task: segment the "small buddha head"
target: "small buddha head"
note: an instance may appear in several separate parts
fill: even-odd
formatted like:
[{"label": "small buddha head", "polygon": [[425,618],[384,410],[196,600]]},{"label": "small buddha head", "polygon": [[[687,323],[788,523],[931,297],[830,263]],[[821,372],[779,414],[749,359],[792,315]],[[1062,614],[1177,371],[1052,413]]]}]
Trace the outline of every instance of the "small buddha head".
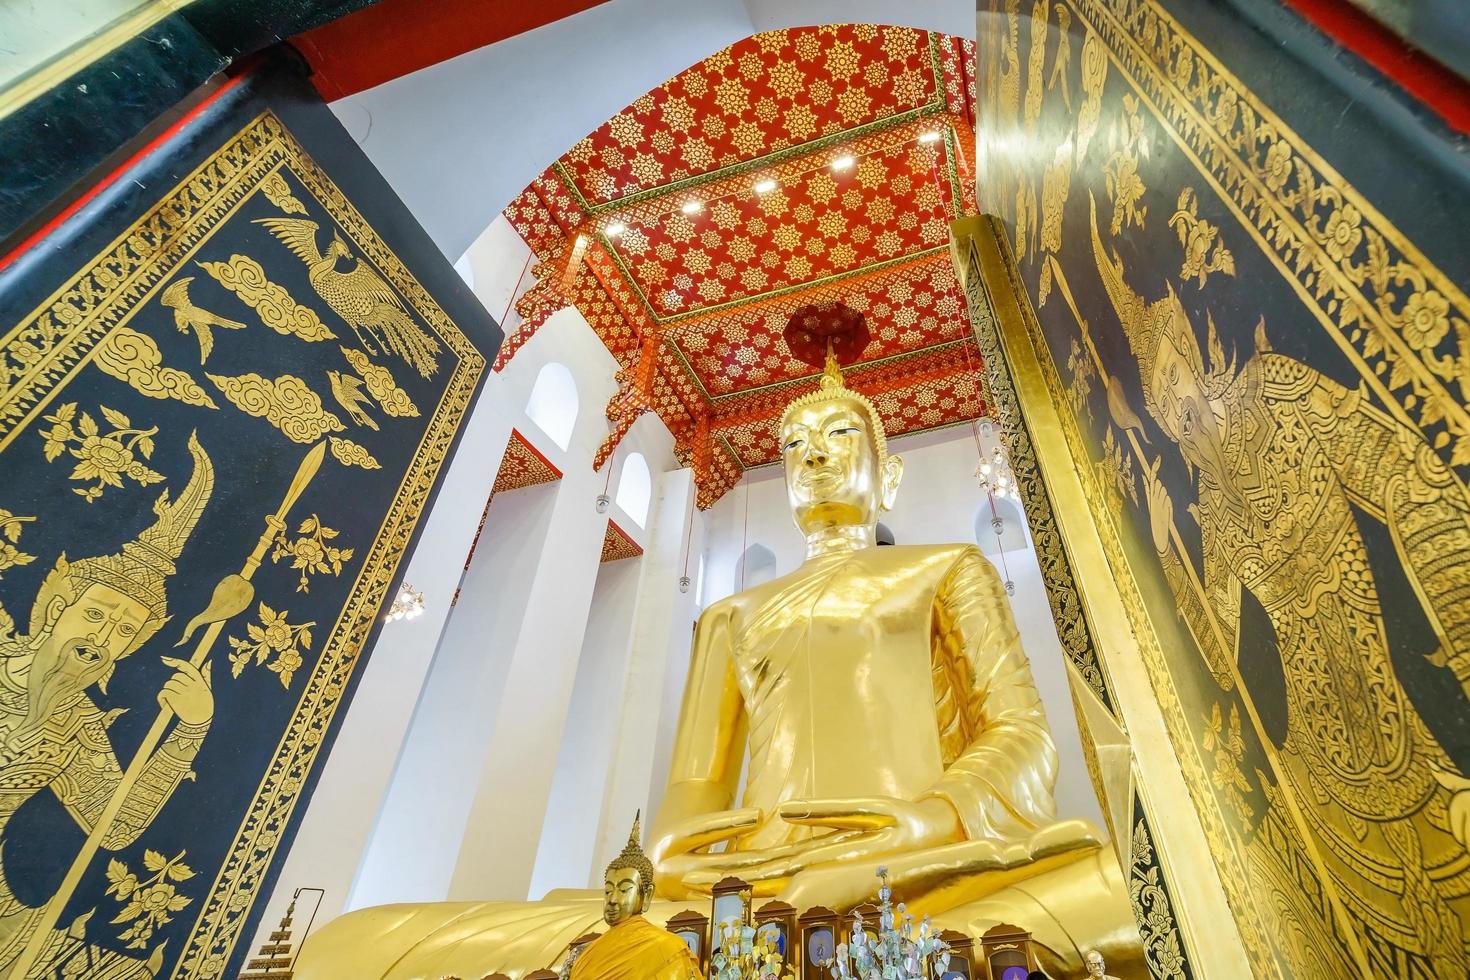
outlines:
[{"label": "small buddha head", "polygon": [[835,358],[829,353],[819,389],[791,401],[782,416],[779,431],[789,501],[797,527],[807,534],[826,527],[876,525],[880,513],[893,505],[903,471],[902,458],[887,453],[886,434],[877,410],[867,398],[845,386]]},{"label": "small buddha head", "polygon": [[646,912],[652,900],[654,891],[654,870],[651,862],[642,849],[640,842],[640,818],[637,814],[627,843],[622,851],[606,868],[604,884],[604,920],[610,927]]},{"label": "small buddha head", "polygon": [[1086,952],[1083,958],[1088,977],[1095,978],[1104,978],[1105,963],[1102,954],[1094,949]]}]

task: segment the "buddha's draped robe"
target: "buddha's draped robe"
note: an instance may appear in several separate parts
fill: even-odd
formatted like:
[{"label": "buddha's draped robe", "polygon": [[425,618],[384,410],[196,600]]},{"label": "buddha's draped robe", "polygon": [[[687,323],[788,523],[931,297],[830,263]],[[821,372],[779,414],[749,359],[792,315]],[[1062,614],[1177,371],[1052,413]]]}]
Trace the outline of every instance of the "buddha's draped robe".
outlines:
[{"label": "buddha's draped robe", "polygon": [[[700,620],[661,823],[731,804],[743,756],[741,738],[748,732],[749,764],[742,804],[768,814],[790,800],[882,796],[914,801],[937,796],[952,804],[969,840],[1021,839],[1054,820],[1056,753],[998,574],[974,546],[894,546],[810,558],[794,572],[712,605]],[[770,848],[825,832],[772,820],[738,843],[738,849]]]},{"label": "buddha's draped robe", "polygon": [[590,944],[576,961],[570,973],[571,980],[700,980],[699,964],[683,940],[671,933],[652,924],[641,916],[634,916],[619,923]]}]

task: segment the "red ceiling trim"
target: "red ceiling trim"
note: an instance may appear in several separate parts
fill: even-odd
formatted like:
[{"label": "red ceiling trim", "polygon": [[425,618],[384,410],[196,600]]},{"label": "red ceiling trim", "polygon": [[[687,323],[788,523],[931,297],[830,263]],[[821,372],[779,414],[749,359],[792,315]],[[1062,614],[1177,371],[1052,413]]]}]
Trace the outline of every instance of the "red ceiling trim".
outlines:
[{"label": "red ceiling trim", "polygon": [[1371,65],[1417,99],[1459,133],[1470,135],[1470,83],[1417,49],[1369,15],[1339,0],[1280,0],[1333,40]]},{"label": "red ceiling trim", "polygon": [[326,101],[334,101],[468,52],[529,31],[596,6],[607,0],[538,0],[534,4],[515,0],[378,0],[370,6],[290,39],[314,69],[313,83]]}]

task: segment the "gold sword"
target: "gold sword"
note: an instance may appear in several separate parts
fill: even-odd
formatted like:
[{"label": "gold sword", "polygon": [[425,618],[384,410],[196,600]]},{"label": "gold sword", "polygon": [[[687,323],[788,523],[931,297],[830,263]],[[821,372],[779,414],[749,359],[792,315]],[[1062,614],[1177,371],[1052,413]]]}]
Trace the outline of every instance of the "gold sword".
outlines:
[{"label": "gold sword", "polygon": [[[59,887],[36,922],[26,945],[8,975],[9,980],[23,980],[46,948],[64,907],[70,899],[115,821],[129,792],[162,739],[173,717],[172,710],[163,706]],[[255,593],[250,582],[276,535],[285,527],[284,518],[317,473],[324,458],[327,445],[325,441],[312,448],[303,459],[278,509],[265,518],[266,528],[238,574],[229,574],[217,583],[208,606],[188,624],[178,645],[184,644],[199,626],[209,624],[189,661],[196,668],[201,667],[227,621],[248,607]]]}]

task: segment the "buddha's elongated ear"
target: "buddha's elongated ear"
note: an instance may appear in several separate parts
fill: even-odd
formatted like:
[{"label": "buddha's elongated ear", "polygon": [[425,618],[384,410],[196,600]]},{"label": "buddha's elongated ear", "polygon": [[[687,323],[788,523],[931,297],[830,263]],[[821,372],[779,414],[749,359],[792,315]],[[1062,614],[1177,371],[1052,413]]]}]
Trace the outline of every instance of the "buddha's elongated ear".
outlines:
[{"label": "buddha's elongated ear", "polygon": [[882,492],[880,504],[883,511],[891,510],[895,501],[904,470],[904,464],[902,458],[896,455],[888,455],[882,460],[880,475]]}]

